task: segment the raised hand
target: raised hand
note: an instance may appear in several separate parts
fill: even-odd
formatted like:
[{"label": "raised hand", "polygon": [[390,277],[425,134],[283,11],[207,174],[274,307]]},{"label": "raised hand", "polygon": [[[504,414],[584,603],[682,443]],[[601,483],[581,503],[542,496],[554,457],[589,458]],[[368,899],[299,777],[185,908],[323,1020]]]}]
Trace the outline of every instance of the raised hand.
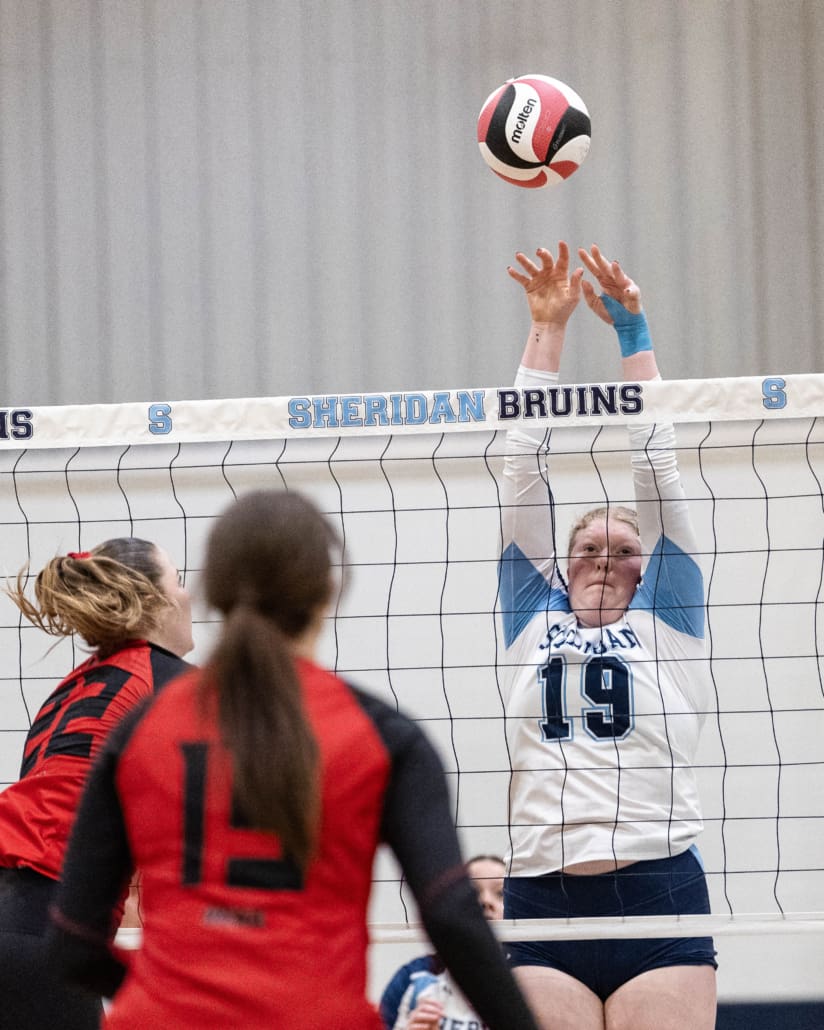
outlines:
[{"label": "raised hand", "polygon": [[546,248],[538,248],[536,255],[540,262],[540,267],[520,251],[514,256],[522,268],[523,273],[511,266],[507,267],[508,274],[524,287],[533,321],[560,328],[565,326],[581,297],[581,283],[584,271],[581,267],[569,274],[569,248],[562,240],[558,246],[557,260]]},{"label": "raised hand", "polygon": [[[597,245],[592,245],[591,250],[579,249],[578,253],[583,263],[599,284],[601,293],[620,303],[631,314],[639,314],[642,310],[640,290],[636,283],[625,274],[618,261],[609,261],[601,252]],[[613,325],[615,320],[592,285],[586,280],[581,284],[585,300],[590,309],[608,324]]]}]

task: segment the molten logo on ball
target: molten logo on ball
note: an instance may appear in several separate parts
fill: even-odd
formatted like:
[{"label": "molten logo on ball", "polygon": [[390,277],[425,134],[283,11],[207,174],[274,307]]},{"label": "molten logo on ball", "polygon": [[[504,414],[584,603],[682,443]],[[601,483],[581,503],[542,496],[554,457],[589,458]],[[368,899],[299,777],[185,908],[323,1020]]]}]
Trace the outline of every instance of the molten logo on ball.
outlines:
[{"label": "molten logo on ball", "polygon": [[522,136],[527,120],[533,109],[537,104],[536,98],[530,98],[525,104],[523,109],[516,118],[516,127],[512,135],[512,142],[515,143],[519,142]]},{"label": "molten logo on ball", "polygon": [[580,165],[588,153],[590,144],[590,121],[587,109],[579,95],[562,81],[541,75],[528,75],[509,80],[491,94],[482,107],[478,121],[478,142],[484,160],[495,173],[510,183],[527,188],[537,188],[557,184],[570,176]]}]

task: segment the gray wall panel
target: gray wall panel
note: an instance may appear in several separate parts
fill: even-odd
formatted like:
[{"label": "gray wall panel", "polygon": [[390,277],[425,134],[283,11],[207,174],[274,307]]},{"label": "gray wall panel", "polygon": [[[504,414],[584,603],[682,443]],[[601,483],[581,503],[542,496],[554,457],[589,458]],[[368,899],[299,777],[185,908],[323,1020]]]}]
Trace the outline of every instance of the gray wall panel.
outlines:
[{"label": "gray wall panel", "polygon": [[[0,0],[0,320],[3,405],[499,385],[508,383],[526,328],[524,301],[504,272],[516,249],[599,242],[641,281],[665,374],[682,378],[820,370],[822,190],[824,134],[818,100],[824,86],[824,8],[812,0],[652,0],[544,2],[316,0]],[[535,192],[509,187],[484,168],[475,143],[475,118],[486,95],[504,79],[531,70],[564,78],[585,98],[593,118],[593,150],[580,172],[556,189]],[[582,309],[572,322],[564,375],[579,380],[612,378],[619,372],[610,335]]]}]

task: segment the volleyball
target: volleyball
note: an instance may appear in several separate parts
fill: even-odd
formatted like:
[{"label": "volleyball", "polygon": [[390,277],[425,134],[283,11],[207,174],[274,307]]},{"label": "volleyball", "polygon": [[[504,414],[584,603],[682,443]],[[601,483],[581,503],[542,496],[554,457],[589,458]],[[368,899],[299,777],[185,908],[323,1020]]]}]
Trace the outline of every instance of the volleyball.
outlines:
[{"label": "volleyball", "polygon": [[484,103],[478,118],[478,142],[482,156],[493,172],[508,182],[524,188],[539,188],[555,185],[571,176],[587,156],[590,146],[590,119],[588,111],[580,96],[564,82],[544,75],[530,74],[508,80],[491,94]]}]

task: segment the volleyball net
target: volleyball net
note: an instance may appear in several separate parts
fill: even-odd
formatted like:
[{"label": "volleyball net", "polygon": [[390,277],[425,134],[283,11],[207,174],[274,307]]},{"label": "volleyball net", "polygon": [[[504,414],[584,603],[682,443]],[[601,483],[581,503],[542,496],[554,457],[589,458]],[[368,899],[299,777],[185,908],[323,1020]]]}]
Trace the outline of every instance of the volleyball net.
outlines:
[{"label": "volleyball net", "polygon": [[[271,486],[306,493],[329,515],[343,539],[344,590],[327,624],[320,661],[414,717],[435,743],[447,770],[465,854],[507,853],[510,762],[505,739],[502,689],[504,648],[499,622],[497,569],[502,543],[501,490],[507,428],[524,423],[550,432],[558,541],[583,511],[601,504],[633,504],[626,425],[670,421],[676,423],[679,464],[703,558],[712,694],[696,765],[706,825],[699,844],[708,877],[713,915],[672,920],[606,920],[500,927],[502,937],[658,936],[824,930],[824,383],[824,376],[563,386],[538,391],[503,389],[17,409],[0,411],[0,571],[11,577],[27,562],[34,575],[53,554],[90,548],[108,537],[136,534],[167,549],[195,592],[195,662],[207,653],[217,624],[196,596],[205,538],[214,517],[244,491]],[[39,705],[81,654],[77,641],[44,639],[4,596],[0,602],[2,787],[16,779],[26,733]],[[421,937],[412,900],[391,855],[382,852],[377,862],[370,917],[373,940],[396,941]]]}]

